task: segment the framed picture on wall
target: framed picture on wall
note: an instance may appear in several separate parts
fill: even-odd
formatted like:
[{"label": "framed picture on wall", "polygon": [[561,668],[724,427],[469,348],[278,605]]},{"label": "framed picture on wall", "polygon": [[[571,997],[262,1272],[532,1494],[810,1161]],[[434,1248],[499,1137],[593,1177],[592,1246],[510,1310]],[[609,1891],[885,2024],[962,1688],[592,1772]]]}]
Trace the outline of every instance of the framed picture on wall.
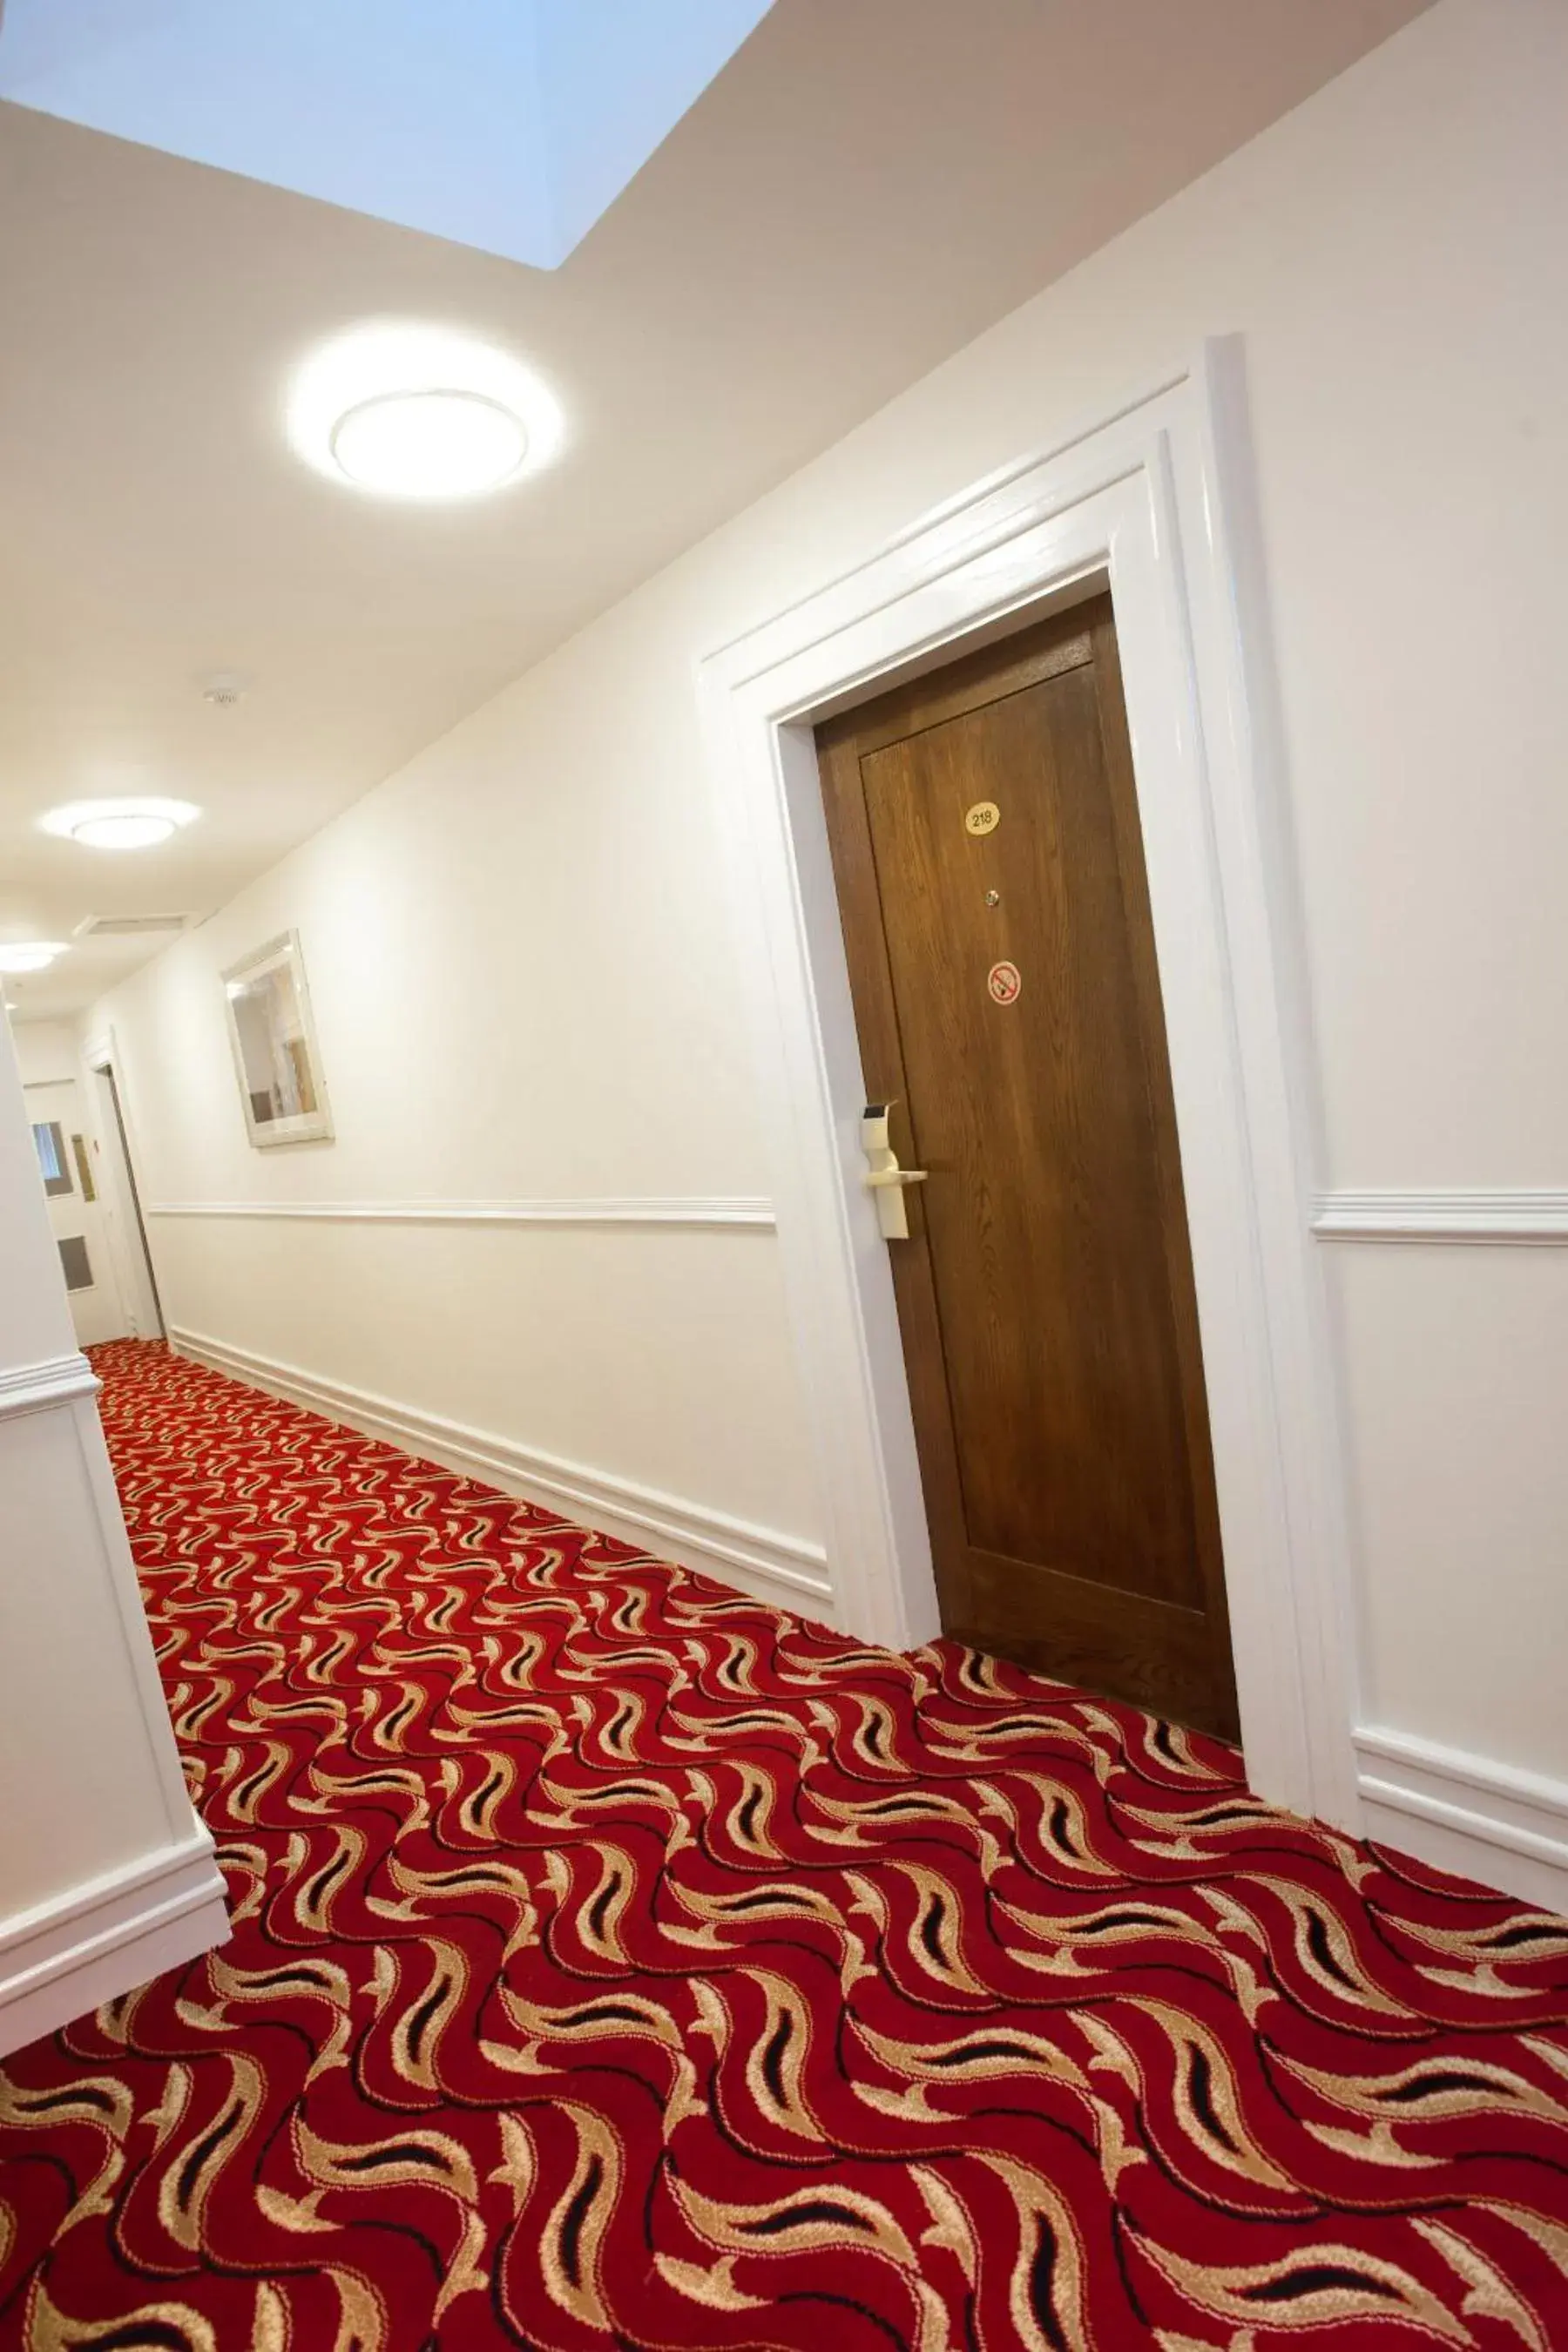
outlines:
[{"label": "framed picture on wall", "polygon": [[229,968],[223,974],[231,1041],[250,1140],[257,1147],[331,1139],[333,1133],[298,934],[289,930]]}]

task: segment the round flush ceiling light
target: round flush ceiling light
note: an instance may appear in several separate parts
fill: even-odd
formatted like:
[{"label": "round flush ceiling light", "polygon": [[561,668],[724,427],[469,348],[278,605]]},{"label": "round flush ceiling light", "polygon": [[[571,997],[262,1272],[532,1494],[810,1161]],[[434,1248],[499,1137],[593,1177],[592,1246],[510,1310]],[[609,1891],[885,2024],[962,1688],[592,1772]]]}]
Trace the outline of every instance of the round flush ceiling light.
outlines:
[{"label": "round flush ceiling light", "polygon": [[0,973],[17,975],[42,971],[57,958],[67,951],[63,942],[0,942]]},{"label": "round flush ceiling light", "polygon": [[521,468],[528,447],[521,420],[489,398],[466,392],[429,391],[381,395],[348,410],[334,428],[331,446],[336,463],[352,482],[382,495],[437,499],[468,498],[501,485]]},{"label": "round flush ceiling light", "polygon": [[141,797],[78,802],[54,810],[40,820],[41,829],[89,847],[121,851],[147,848],[163,843],[201,814],[195,805],[181,800]]},{"label": "round flush ceiling light", "polygon": [[562,438],[562,415],[551,394],[521,362],[490,346],[439,329],[381,322],[354,329],[321,349],[298,371],[289,402],[289,436],[298,453],[319,470],[372,494],[417,501],[451,501],[478,497],[539,470],[555,456]]}]

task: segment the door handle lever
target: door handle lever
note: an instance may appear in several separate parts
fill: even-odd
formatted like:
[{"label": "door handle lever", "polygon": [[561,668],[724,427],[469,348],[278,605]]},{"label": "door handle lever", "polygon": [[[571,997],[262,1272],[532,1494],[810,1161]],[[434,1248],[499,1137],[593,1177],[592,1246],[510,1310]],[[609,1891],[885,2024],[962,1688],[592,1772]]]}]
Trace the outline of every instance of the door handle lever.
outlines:
[{"label": "door handle lever", "polygon": [[927,1181],[929,1171],[901,1169],[889,1139],[889,1123],[891,1103],[868,1104],[862,1115],[862,1147],[868,1165],[863,1181],[875,1193],[881,1234],[887,1239],[910,1237],[905,1196],[906,1187]]}]

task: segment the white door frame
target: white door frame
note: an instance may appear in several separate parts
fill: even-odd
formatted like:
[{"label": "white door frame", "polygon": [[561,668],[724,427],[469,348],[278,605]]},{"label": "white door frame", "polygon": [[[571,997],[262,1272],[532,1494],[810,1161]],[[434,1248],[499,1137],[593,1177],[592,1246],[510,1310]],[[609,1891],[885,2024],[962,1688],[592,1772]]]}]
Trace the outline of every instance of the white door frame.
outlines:
[{"label": "white door frame", "polygon": [[[98,1130],[104,1182],[100,1185],[126,1316],[133,1336],[143,1338],[164,1336],[159,1297],[130,1150],[129,1114],[123,1084],[123,1067],[111,1028],[84,1043],[81,1055],[84,1069],[99,1081],[99,1094],[89,1108]],[[118,1120],[107,1094],[112,1085],[121,1109]]]},{"label": "white door frame", "polygon": [[1346,1502],[1331,1349],[1309,1219],[1319,1171],[1315,1081],[1237,344],[1214,341],[1186,368],[1063,446],[991,477],[831,583],[715,652],[700,665],[700,688],[773,1156],[783,1279],[815,1433],[837,1618],[860,1637],[907,1649],[939,1631],[929,1540],[888,1253],[863,1177],[858,1127],[864,1087],[812,734],[815,721],[1110,582],[1123,669],[1193,1247],[1243,1736],[1251,1786],[1268,1800],[1353,1829],[1360,1822],[1351,1737],[1355,1698]]}]

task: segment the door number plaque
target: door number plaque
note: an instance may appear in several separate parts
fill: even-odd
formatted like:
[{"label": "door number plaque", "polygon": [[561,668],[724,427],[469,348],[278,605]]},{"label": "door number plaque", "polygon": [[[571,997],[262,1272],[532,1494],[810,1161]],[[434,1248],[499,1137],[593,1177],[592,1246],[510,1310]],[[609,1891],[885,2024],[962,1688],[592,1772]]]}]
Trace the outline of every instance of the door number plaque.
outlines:
[{"label": "door number plaque", "polygon": [[999,824],[1001,813],[998,804],[992,801],[981,801],[971,805],[965,813],[964,824],[967,833],[975,836],[984,836],[994,833]]}]

